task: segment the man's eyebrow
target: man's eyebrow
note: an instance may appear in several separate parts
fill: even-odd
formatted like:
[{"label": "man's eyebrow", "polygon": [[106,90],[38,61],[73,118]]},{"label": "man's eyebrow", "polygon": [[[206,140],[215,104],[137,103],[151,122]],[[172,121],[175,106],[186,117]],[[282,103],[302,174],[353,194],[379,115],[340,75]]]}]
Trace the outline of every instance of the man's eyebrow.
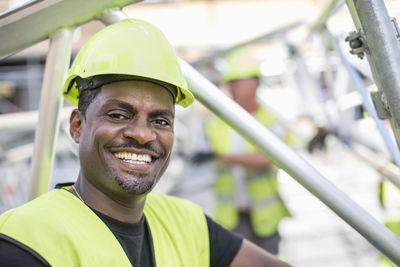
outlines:
[{"label": "man's eyebrow", "polygon": [[[134,110],[134,107],[133,107],[128,103],[127,102],[116,99],[108,99],[103,106],[106,107],[112,105],[114,105],[127,110],[132,111]],[[158,109],[160,110],[155,110],[151,112],[151,116],[155,117],[158,116],[169,116],[173,117],[175,116],[174,111],[173,111],[169,109]]]},{"label": "man's eyebrow", "polygon": [[114,105],[120,107],[124,109],[131,110],[133,110],[132,106],[126,102],[116,99],[111,99],[107,100],[103,106],[107,106]]},{"label": "man's eyebrow", "polygon": [[169,116],[173,118],[174,118],[174,112],[168,109],[163,109],[159,110],[156,110],[152,112],[151,111],[151,116],[155,117],[160,116]]}]

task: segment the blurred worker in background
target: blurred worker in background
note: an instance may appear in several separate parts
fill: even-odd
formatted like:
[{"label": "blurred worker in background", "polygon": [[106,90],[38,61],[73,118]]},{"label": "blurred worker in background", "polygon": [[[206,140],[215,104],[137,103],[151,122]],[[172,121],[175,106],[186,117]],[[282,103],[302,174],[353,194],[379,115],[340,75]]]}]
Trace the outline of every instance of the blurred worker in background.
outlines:
[{"label": "blurred worker in background", "polygon": [[[200,163],[210,159],[214,160],[215,171],[214,190],[217,202],[214,214],[214,219],[227,228],[239,233],[273,254],[279,254],[279,243],[281,239],[278,229],[279,222],[283,218],[291,215],[279,194],[277,179],[277,170],[269,160],[253,146],[245,140],[229,126],[214,115],[207,123],[206,127],[207,135],[212,152],[200,152],[192,158],[194,163]],[[233,99],[260,122],[279,136],[283,136],[285,129],[279,122],[277,116],[259,104],[256,94],[260,83],[261,74],[259,68],[259,62],[248,48],[241,48],[228,54],[225,68],[222,72],[222,79],[226,84]]]},{"label": "blurred worker in background", "polygon": [[93,36],[80,51],[70,69],[64,89],[65,100],[79,108],[73,110],[70,119],[70,134],[79,147],[80,171],[76,182],[53,190],[18,208],[8,211],[0,216],[0,261],[2,266],[168,266],[289,266],[254,244],[228,231],[207,217],[198,206],[188,201],[156,193],[150,193],[166,170],[170,160],[174,139],[175,103],[186,107],[192,103],[193,98],[182,75],[175,53],[161,32],[144,21],[128,19],[107,27]]}]

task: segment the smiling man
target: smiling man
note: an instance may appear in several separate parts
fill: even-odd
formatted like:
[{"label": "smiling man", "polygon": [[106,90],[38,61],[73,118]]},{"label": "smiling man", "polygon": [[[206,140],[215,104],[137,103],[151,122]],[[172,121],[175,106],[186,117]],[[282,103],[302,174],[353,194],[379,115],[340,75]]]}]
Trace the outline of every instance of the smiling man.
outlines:
[{"label": "smiling man", "polygon": [[162,194],[150,193],[165,171],[169,163],[174,140],[174,108],[176,103],[186,107],[192,103],[193,98],[181,73],[177,59],[171,46],[159,31],[144,21],[129,19],[107,27],[94,35],[78,54],[69,72],[64,91],[65,100],[79,107],[73,111],[70,118],[70,134],[79,146],[80,172],[75,184],[55,189],[22,206],[0,215],[0,261],[2,266],[167,266],[289,266],[257,246],[220,226],[203,213],[199,207],[191,202]]},{"label": "smiling man", "polygon": [[110,197],[118,193],[123,197],[128,193],[139,196],[147,193],[152,189],[164,172],[169,161],[174,139],[174,103],[172,94],[159,85],[149,82],[132,80],[134,81],[123,81],[104,85],[84,115],[78,110],[73,111],[71,118],[71,134],[75,141],[80,144],[80,154],[81,162],[90,162],[90,164],[82,165],[82,170],[77,183],[79,185],[86,181],[90,184],[96,184],[99,189]]}]

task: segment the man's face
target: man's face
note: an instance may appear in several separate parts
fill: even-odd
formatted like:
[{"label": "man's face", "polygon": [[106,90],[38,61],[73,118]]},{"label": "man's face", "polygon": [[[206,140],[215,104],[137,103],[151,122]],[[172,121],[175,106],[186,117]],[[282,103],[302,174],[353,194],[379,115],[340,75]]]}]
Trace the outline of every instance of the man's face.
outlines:
[{"label": "man's face", "polygon": [[71,119],[71,134],[79,145],[79,150],[81,169],[80,175],[104,193],[110,196],[129,193],[136,195],[141,195],[151,191],[166,169],[169,162],[174,140],[174,105],[172,97],[167,90],[160,86],[149,82],[139,81],[126,81],[104,85],[87,110],[85,119],[77,110]]},{"label": "man's face", "polygon": [[256,97],[256,93],[259,83],[258,79],[256,78],[249,78],[247,79],[243,79],[230,81],[227,83],[228,87],[233,99],[243,107],[246,108],[246,107],[248,103],[252,103],[253,101]]}]

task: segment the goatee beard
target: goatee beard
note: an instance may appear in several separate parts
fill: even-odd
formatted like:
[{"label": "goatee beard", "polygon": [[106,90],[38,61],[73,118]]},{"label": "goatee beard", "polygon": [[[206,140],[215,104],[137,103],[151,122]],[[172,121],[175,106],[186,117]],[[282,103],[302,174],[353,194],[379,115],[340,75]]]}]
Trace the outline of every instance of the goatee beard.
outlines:
[{"label": "goatee beard", "polygon": [[123,176],[115,174],[115,171],[113,171],[114,175],[113,174],[114,179],[122,189],[126,192],[130,194],[137,195],[142,195],[146,193],[149,193],[153,188],[155,184],[155,179],[151,179],[146,175],[141,173],[131,172],[127,172],[127,176]]}]

